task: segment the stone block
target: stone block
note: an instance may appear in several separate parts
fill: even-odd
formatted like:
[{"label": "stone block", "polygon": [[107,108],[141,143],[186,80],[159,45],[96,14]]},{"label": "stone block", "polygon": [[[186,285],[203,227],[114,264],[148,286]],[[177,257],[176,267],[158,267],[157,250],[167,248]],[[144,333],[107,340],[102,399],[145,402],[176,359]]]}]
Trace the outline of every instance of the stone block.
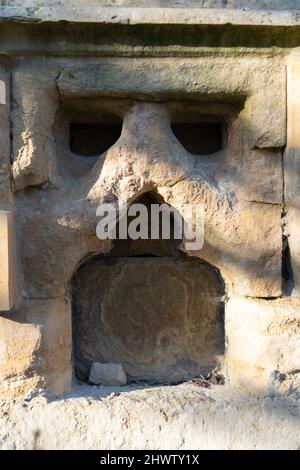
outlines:
[{"label": "stone block", "polygon": [[272,375],[275,371],[284,374],[292,374],[300,370],[300,359],[299,355],[300,343],[300,302],[296,299],[284,298],[273,300],[265,300],[236,297],[229,299],[226,306],[225,323],[227,342],[226,360],[228,380],[235,386],[254,393],[265,393],[269,386]]},{"label": "stone block", "polygon": [[124,385],[127,383],[127,379],[125,371],[122,364],[114,363],[100,364],[102,363],[92,362],[89,378],[89,383],[97,385]]},{"label": "stone block", "polygon": [[53,67],[35,69],[35,70],[28,69],[16,70],[13,76],[14,103],[13,112],[13,158],[12,173],[14,188],[16,192],[29,186],[40,185],[49,181],[49,173],[53,174],[53,169],[55,165],[55,150],[54,139],[52,133],[52,129],[54,122],[54,117],[57,110],[57,93],[55,85],[55,77],[57,70]]},{"label": "stone block", "polygon": [[64,298],[59,299],[53,299],[33,300],[22,303],[13,314],[0,315],[0,380],[10,380],[10,387],[6,387],[6,395],[11,393],[14,398],[19,394],[28,393],[38,387],[44,387],[58,394],[68,391],[72,383],[72,367],[71,358],[72,354],[71,333],[71,318],[70,305]]}]

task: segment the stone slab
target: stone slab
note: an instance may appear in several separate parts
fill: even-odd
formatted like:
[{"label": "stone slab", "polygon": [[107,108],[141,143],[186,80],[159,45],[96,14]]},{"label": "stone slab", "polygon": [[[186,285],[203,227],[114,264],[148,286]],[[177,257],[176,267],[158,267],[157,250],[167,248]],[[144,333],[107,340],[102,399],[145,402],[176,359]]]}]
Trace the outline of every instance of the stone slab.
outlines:
[{"label": "stone slab", "polygon": [[117,7],[111,7],[91,6],[87,4],[85,7],[72,4],[68,6],[61,7],[53,6],[45,6],[41,3],[35,7],[28,8],[20,6],[4,6],[0,7],[0,20],[5,21],[12,20],[10,21],[55,22],[63,21],[78,22],[89,22],[107,24],[173,24],[184,24],[191,25],[200,24],[223,25],[227,24],[240,25],[295,26],[300,24],[299,17],[297,11],[279,11],[268,9],[262,12],[254,9],[248,10],[212,8],[163,8],[154,6],[150,8],[128,7],[121,6]]},{"label": "stone slab", "polygon": [[[48,401],[43,397],[37,397],[28,403],[0,403],[0,449],[32,449],[35,442],[35,449],[72,450],[114,450],[118,451],[115,455],[125,450],[172,450],[189,451],[195,448],[198,455],[201,450],[231,449],[240,450],[299,449],[299,400],[281,397],[272,397],[251,398],[226,386],[215,386],[210,389],[205,389],[193,384],[183,384],[178,386],[166,387],[125,386],[117,387],[77,386],[73,391],[57,400]],[[36,429],[40,431],[37,439],[34,435]],[[198,464],[204,463],[200,456]]]},{"label": "stone slab", "polygon": [[72,382],[72,367],[71,358],[72,354],[71,333],[71,316],[70,305],[64,298],[36,300],[23,302],[13,314],[0,314],[0,329],[1,333],[0,342],[0,396],[6,396],[12,399],[41,388],[45,388],[55,393],[64,393],[70,389]]},{"label": "stone slab", "polygon": [[127,377],[122,364],[114,363],[100,364],[102,363],[92,362],[89,378],[89,383],[97,385],[125,385],[127,381]]},{"label": "stone slab", "polygon": [[297,373],[300,368],[299,350],[300,346],[300,303],[298,299],[283,298],[275,300],[268,300],[233,297],[226,303],[225,326],[227,341],[226,363],[227,371],[227,378],[232,385],[250,393],[264,394],[272,384],[274,373],[278,372],[290,376]]}]

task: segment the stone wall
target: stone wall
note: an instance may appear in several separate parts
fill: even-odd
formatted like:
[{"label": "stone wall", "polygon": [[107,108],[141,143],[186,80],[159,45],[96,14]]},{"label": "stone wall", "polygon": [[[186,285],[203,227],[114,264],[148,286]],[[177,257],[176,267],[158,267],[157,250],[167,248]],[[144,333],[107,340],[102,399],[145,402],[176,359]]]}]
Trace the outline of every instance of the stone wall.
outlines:
[{"label": "stone wall", "polygon": [[[204,367],[220,362],[227,381],[247,392],[262,394],[296,386],[299,368],[299,350],[298,181],[298,66],[299,26],[294,18],[291,24],[244,24],[237,25],[197,23],[147,24],[136,18],[134,24],[113,20],[109,23],[72,23],[7,21],[7,15],[1,31],[1,58],[0,80],[5,84],[6,98],[0,105],[1,144],[0,163],[0,210],[10,214],[13,224],[9,227],[12,243],[4,245],[4,253],[9,255],[1,273],[1,305],[4,298],[0,321],[0,366],[1,394],[16,397],[44,387],[60,394],[72,387],[72,342],[83,344],[93,337],[104,342],[121,334],[122,338],[110,351],[114,360],[116,352],[125,347],[128,374],[145,380],[145,364],[149,358],[154,369],[175,351],[164,347],[157,353],[161,331],[180,342],[178,349]],[[171,282],[178,286],[180,318],[174,317],[174,309],[167,314],[172,328],[155,316],[137,321],[141,291],[147,297],[147,291],[137,284],[142,278],[150,293],[158,278],[150,282],[156,260],[140,275],[131,275],[139,262],[120,263],[105,275],[102,258],[113,252],[113,243],[96,238],[96,209],[101,202],[135,201],[149,192],[176,209],[184,203],[205,204],[205,244],[195,253],[180,247],[183,258],[182,279],[178,284],[179,269],[174,267],[174,259],[161,261],[160,272],[164,272],[171,306],[172,294]],[[122,125],[121,135],[101,155],[86,158],[73,153],[69,141],[70,126],[74,123],[98,123],[106,120],[113,115]],[[187,150],[173,131],[176,124],[192,122],[216,123],[222,127],[223,141],[221,148],[208,155],[196,155]],[[87,294],[75,302],[82,307],[79,317],[88,312],[92,318],[88,328],[72,339],[72,310],[82,282]],[[212,271],[190,275],[190,259],[215,270],[225,286],[225,295],[216,288]],[[216,326],[216,306],[225,306],[226,351],[215,345],[222,333]],[[150,345],[137,371],[132,365],[140,330],[144,345],[148,337]],[[90,286],[89,268],[82,281],[78,274],[97,256],[102,276]],[[108,281],[111,273],[127,270],[120,298]],[[124,312],[129,320],[118,317],[130,288],[136,289],[138,302],[130,315],[131,296]],[[136,338],[125,336],[126,328],[134,322]],[[157,334],[145,336],[147,321]],[[201,309],[202,321],[195,320],[195,308]],[[100,324],[101,334],[93,331],[93,324]],[[96,352],[104,360],[108,349]],[[103,284],[107,290],[96,298]],[[168,312],[168,308],[160,310],[160,316]],[[198,336],[202,342],[192,347]],[[106,316],[115,314],[115,322]],[[89,297],[98,300],[88,304]],[[90,358],[95,352],[85,351]]]},{"label": "stone wall", "polygon": [[[268,10],[272,9],[277,10],[281,10],[300,9],[300,0],[287,0],[283,1],[279,0],[151,0],[153,1],[145,0],[86,0],[84,3],[85,6],[93,6],[132,7],[154,7],[167,8],[171,7],[176,8],[215,8],[238,9],[264,9]],[[66,2],[62,0],[2,0],[1,4],[5,6],[39,7],[44,6],[49,6],[62,7],[66,6]],[[68,6],[82,6],[81,0],[68,0]]]}]

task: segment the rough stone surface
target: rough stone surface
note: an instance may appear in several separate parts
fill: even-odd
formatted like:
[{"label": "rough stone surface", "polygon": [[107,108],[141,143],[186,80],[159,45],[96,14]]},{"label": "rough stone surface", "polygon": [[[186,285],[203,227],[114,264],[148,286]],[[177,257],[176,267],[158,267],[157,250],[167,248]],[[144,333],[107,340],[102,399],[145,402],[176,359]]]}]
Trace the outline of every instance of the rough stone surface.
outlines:
[{"label": "rough stone surface", "polygon": [[[82,306],[82,312],[94,306],[82,320],[79,336],[74,322],[73,339],[75,344],[91,338],[96,338],[86,362],[101,361],[104,354],[121,355],[106,359],[120,362],[138,378],[149,377],[149,364],[159,368],[160,378],[174,378],[168,367],[173,363],[183,378],[183,371],[191,377],[212,368],[220,351],[217,346],[221,325],[216,326],[216,279],[211,272],[217,268],[224,282],[228,301],[224,336],[228,345],[225,357],[220,358],[228,380],[241,391],[288,396],[299,392],[298,333],[298,302],[280,298],[283,292],[283,272],[288,266],[288,251],[283,252],[288,230],[294,282],[298,282],[298,214],[293,212],[296,198],[288,208],[283,193],[288,185],[287,171],[283,172],[282,150],[286,143],[286,55],[299,44],[299,16],[297,11],[254,11],[245,8],[282,8],[278,1],[226,2],[213,1],[185,2],[170,1],[167,9],[154,1],[151,8],[138,8],[124,1],[103,8],[104,3],[52,2],[48,4],[24,2],[5,4],[0,8],[0,80],[6,81],[7,105],[0,105],[0,210],[12,210],[15,222],[18,292],[14,310],[0,316],[1,358],[0,365],[1,395],[13,399],[47,388],[58,394],[71,388],[73,367],[72,363],[71,303]],[[182,203],[205,204],[205,241],[203,250],[187,253],[183,243],[180,248],[186,256],[185,262],[204,266],[203,260],[211,264],[207,274],[175,268],[178,259],[145,261],[142,273],[135,267],[144,261],[119,260],[109,271],[100,261],[101,270],[96,269],[94,285],[79,277],[96,255],[99,259],[110,254],[114,244],[96,239],[96,207],[102,202],[135,201],[148,192],[177,209]],[[69,143],[70,123],[102,122],[109,113],[123,121],[122,134],[110,148],[97,157],[84,158],[71,152]],[[195,120],[222,121],[223,148],[211,155],[191,155],[173,133],[171,125]],[[258,434],[256,407],[238,417]],[[294,421],[289,417],[283,424],[289,437],[278,445],[294,446]],[[204,408],[205,423],[215,431],[213,399]],[[233,431],[218,441],[230,448],[238,445]],[[282,432],[277,408],[271,422]],[[252,446],[260,447],[267,426],[263,430]],[[12,193],[10,189],[9,158],[12,162]],[[81,282],[77,290],[72,292],[72,279]],[[224,419],[222,399],[218,425]],[[175,440],[175,445],[183,448],[187,443]],[[198,437],[203,429],[191,427]],[[98,358],[93,353],[105,346]],[[272,436],[266,445],[275,446]],[[192,370],[190,358],[198,365]],[[191,438],[191,443],[206,444]],[[154,285],[159,296],[153,296]],[[159,282],[160,274],[166,283]]]},{"label": "rough stone surface", "polygon": [[[227,302],[225,315],[226,321],[225,328],[228,341],[226,356],[226,367],[229,381],[236,387],[259,394],[271,386],[274,379],[274,374],[283,374],[283,383],[286,379],[290,384],[294,376],[298,374],[300,367],[299,353],[300,343],[300,302],[296,299],[284,298],[271,301],[255,299],[232,298]],[[284,384],[280,387],[284,390]]]},{"label": "rough stone surface", "polygon": [[[283,194],[282,147],[286,140],[285,117],[285,65],[281,57],[251,56],[235,58],[225,56],[217,62],[211,57],[196,59],[114,59],[88,60],[84,66],[82,61],[53,59],[48,63],[32,58],[30,64],[17,61],[12,75],[13,191],[15,220],[17,231],[16,249],[18,260],[19,298],[14,315],[15,320],[23,308],[22,298],[29,299],[28,308],[36,312],[34,318],[19,325],[22,338],[29,323],[31,329],[48,319],[52,329],[61,328],[66,338],[63,348],[55,340],[50,348],[51,334],[45,327],[38,341],[49,346],[42,350],[32,341],[21,373],[15,373],[13,363],[6,361],[5,370],[12,370],[11,377],[24,376],[26,385],[32,380],[27,371],[34,371],[35,382],[62,391],[71,386],[71,317],[69,306],[61,317],[51,316],[52,300],[69,296],[71,279],[85,260],[110,253],[112,242],[98,240],[95,235],[97,222],[96,209],[101,202],[135,201],[143,194],[151,192],[174,208],[179,208],[184,203],[205,204],[205,243],[202,250],[185,254],[206,261],[218,269],[229,294],[272,298],[282,294],[282,232],[281,223]],[[160,272],[164,272],[168,306],[178,298],[176,309],[170,310],[171,322],[159,306],[161,298],[153,299],[156,315],[146,316],[146,305],[141,305],[142,321],[132,321],[131,308],[138,319],[138,307],[133,309],[132,297],[141,302],[157,286],[157,291],[165,294],[151,270],[144,269],[142,278],[149,275],[148,288],[134,298],[133,281],[137,275],[134,271],[124,278],[123,294],[107,295],[98,284],[110,281],[110,291],[114,290],[113,281],[103,265],[96,276],[97,292],[83,296],[77,292],[77,305],[87,305],[87,297],[96,308],[88,313],[101,323],[96,336],[92,323],[86,327],[96,339],[103,338],[103,324],[113,340],[95,357],[95,346],[84,361],[83,374],[88,377],[87,366],[96,361],[121,361],[127,373],[137,378],[151,377],[166,380],[184,379],[212,369],[219,353],[220,324],[216,327],[216,306],[207,299],[216,295],[214,282],[199,284],[201,322],[188,322],[192,308],[186,313],[186,299],[194,298],[191,277],[176,268],[175,279],[178,289],[173,290],[171,274],[175,260],[161,261]],[[91,159],[73,155],[69,146],[69,123],[103,120],[108,113],[115,114],[124,121],[121,136],[105,153]],[[195,119],[217,119],[224,123],[224,148],[213,155],[199,156],[188,153],[171,131],[170,123],[190,120]],[[128,328],[118,332],[111,311],[118,319],[125,304],[129,324],[134,323],[134,334],[124,335]],[[166,328],[173,341],[168,343],[163,363],[159,341]],[[34,304],[45,301],[47,306],[44,319],[41,307],[36,311]],[[138,363],[136,346],[140,344],[143,360]],[[104,300],[103,318],[99,317],[100,305]],[[86,337],[74,335],[75,344]],[[86,295],[94,285],[86,282]],[[129,262],[124,269],[132,269],[134,262]],[[149,364],[160,369],[149,371]],[[112,269],[118,271],[122,261]],[[170,67],[175,71],[170,77]]]},{"label": "rough stone surface", "polygon": [[[82,68],[52,68],[52,74],[39,66],[26,71],[23,81],[15,79],[16,102],[20,100],[31,108],[32,103],[41,103],[35,113],[15,112],[16,143],[14,147],[15,160],[13,168],[15,190],[25,189],[44,181],[41,191],[29,190],[17,198],[21,232],[20,247],[24,277],[23,288],[28,297],[64,296],[75,268],[87,255],[109,251],[109,244],[95,239],[96,221],[95,211],[100,202],[112,198],[116,201],[134,200],[145,192],[154,190],[175,208],[190,201],[205,204],[206,216],[206,237],[204,249],[196,254],[219,269],[229,290],[241,295],[273,297],[281,294],[281,260],[282,238],[281,228],[282,174],[281,153],[273,148],[282,146],[285,140],[285,115],[281,112],[285,98],[284,66],[278,60],[246,59],[242,68],[229,58],[216,70],[213,60],[189,61],[176,61],[176,67],[183,72],[177,76],[186,77],[182,83],[170,81],[169,67],[175,64],[170,59],[157,61],[136,60],[133,68],[131,60],[105,61],[100,65]],[[97,116],[98,107],[111,112],[120,113],[124,120],[122,134],[119,140],[91,166],[87,161],[74,158],[68,147],[68,123],[77,116]],[[169,129],[173,115],[187,119],[191,115],[210,116],[216,114],[227,123],[228,137],[224,150],[211,157],[196,158],[185,150]],[[54,105],[59,103],[51,78],[56,73],[58,77],[58,91],[64,103],[62,116],[57,106],[55,148],[52,133]],[[246,101],[242,111],[237,116],[234,105],[229,105],[233,95],[239,100],[250,93],[251,97]],[[186,93],[187,79],[193,83],[188,96],[199,100],[199,104],[178,102],[178,97]],[[136,99],[154,99],[155,95],[161,100],[163,96],[174,98],[169,104],[139,103]],[[30,88],[30,75],[34,76],[37,83],[43,83],[43,101],[39,99],[39,89]],[[200,102],[210,95],[210,100],[226,100],[228,105],[205,105]],[[44,267],[38,279],[35,274],[43,257]],[[31,126],[31,141],[24,140],[27,126]],[[255,74],[260,76],[260,88],[253,79]],[[39,122],[47,118],[41,135]],[[32,223],[39,224],[39,230],[32,233]],[[253,173],[261,175],[264,179],[253,180]],[[101,93],[110,94],[106,99],[97,98]],[[263,106],[267,95],[270,107]],[[44,82],[49,83],[49,93],[44,88]],[[93,99],[86,101],[88,92]],[[269,80],[270,69],[273,79]],[[253,146],[263,148],[253,150]],[[33,149],[30,142],[35,142]]]},{"label": "rough stone surface", "polygon": [[151,24],[218,24],[267,25],[271,26],[278,25],[290,26],[299,24],[298,11],[300,7],[299,0],[250,0],[170,0],[166,2],[161,0],[153,0],[150,5],[148,0],[132,0],[107,1],[95,0],[87,1],[83,4],[78,0],[71,0],[66,4],[62,0],[46,2],[42,0],[18,0],[5,3],[0,10],[0,17],[6,21],[9,18],[30,21],[64,21],[133,24],[140,24],[144,23]]},{"label": "rough stone surface", "polygon": [[92,362],[121,362],[127,374],[131,379],[170,383],[206,374],[216,367],[217,356],[224,352],[224,342],[222,306],[223,287],[217,274],[209,265],[195,259],[145,258],[106,258],[89,262],[81,267],[75,277],[73,291],[75,365],[79,374],[83,377],[87,375]]},{"label": "rough stone surface", "polygon": [[45,386],[50,388],[56,393],[63,393],[70,390],[72,383],[71,348],[71,319],[70,306],[65,299],[45,299],[23,302],[15,312],[0,315],[0,329],[1,333],[0,346],[0,396],[14,398],[21,396],[36,388]]},{"label": "rough stone surface", "polygon": [[[25,70],[15,72],[13,85],[14,93],[13,120],[14,124],[13,133],[14,138],[13,145],[13,150],[15,153],[12,171],[14,179],[15,189],[23,189],[26,185],[33,186],[37,186],[47,181],[53,165],[55,154],[54,138],[52,134],[57,97],[55,85],[55,77],[56,73],[54,68],[49,66],[45,73],[34,79],[34,87],[32,86],[33,78],[30,72],[26,74]],[[43,103],[42,107],[39,105]]]},{"label": "rough stone surface", "polygon": [[104,364],[94,362],[91,366],[89,377],[89,383],[97,385],[124,385],[127,383],[127,379],[126,374],[122,365],[123,364],[111,363]]},{"label": "rough stone surface", "polygon": [[[94,99],[101,96],[116,97],[129,97],[146,100],[159,101],[167,98],[175,100],[179,98],[184,99],[202,101],[209,101],[243,108],[240,115],[242,130],[247,144],[252,148],[270,148],[282,147],[286,140],[286,113],[279,112],[286,104],[286,84],[285,65],[282,60],[257,57],[248,57],[237,62],[234,58],[224,58],[217,61],[210,57],[203,57],[199,59],[172,59],[130,60],[106,59],[83,68],[77,66],[64,68],[57,81],[59,93],[65,99],[88,98]],[[231,116],[227,108],[227,119],[234,121],[234,112]],[[272,106],[272,114],[265,105],[266,101]],[[169,74],[170,67],[174,70],[174,76]]]},{"label": "rough stone surface", "polygon": [[[110,0],[86,0],[85,5],[88,6],[108,7],[106,6],[116,7],[120,6],[152,8],[154,7],[165,8],[171,7],[198,8],[226,8],[230,9],[234,8],[261,9],[273,9],[278,10],[300,9],[300,4],[299,0],[272,0],[188,0]],[[49,6],[58,7],[65,6],[66,1],[60,0],[3,0],[1,5],[12,6],[34,7]],[[73,6],[82,4],[81,0],[68,0],[68,4]]]},{"label": "rough stone surface", "polygon": [[129,449],[158,450],[173,450],[258,449],[299,449],[299,422],[300,414],[299,401],[291,395],[284,398],[279,395],[253,399],[246,395],[238,393],[228,386],[216,386],[211,389],[203,389],[191,384],[183,384],[178,386],[166,387],[101,387],[79,386],[70,394],[57,400],[47,401],[43,396],[19,404],[6,402],[0,404],[0,449],[89,449],[122,450]]},{"label": "rough stone surface", "polygon": [[285,230],[286,236],[287,234],[290,253],[290,261],[292,269],[292,295],[300,298],[300,267],[299,263],[300,257],[300,242],[298,233],[299,233],[298,229],[300,221],[300,197],[295,197],[287,201],[287,214],[285,218],[286,225]]}]

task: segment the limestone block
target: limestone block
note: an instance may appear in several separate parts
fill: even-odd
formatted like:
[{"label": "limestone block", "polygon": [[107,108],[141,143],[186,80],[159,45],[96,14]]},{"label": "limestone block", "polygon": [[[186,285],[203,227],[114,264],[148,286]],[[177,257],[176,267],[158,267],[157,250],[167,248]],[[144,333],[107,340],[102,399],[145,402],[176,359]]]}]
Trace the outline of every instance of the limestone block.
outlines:
[{"label": "limestone block", "polygon": [[11,309],[14,303],[15,289],[14,250],[13,232],[12,223],[12,213],[5,211],[0,211],[0,311],[7,311]]},{"label": "limestone block", "polygon": [[273,204],[282,204],[283,200],[283,180],[282,157],[282,149],[254,149],[249,152],[247,159],[243,160],[237,168],[234,178],[234,182],[238,197],[249,202],[257,202]]},{"label": "limestone block", "polygon": [[255,393],[263,393],[267,390],[274,371],[278,371],[283,374],[292,374],[300,370],[300,359],[299,355],[300,341],[300,302],[295,299],[283,298],[275,300],[263,300],[233,297],[226,303],[225,326],[227,341],[226,359],[228,379],[234,385]]},{"label": "limestone block", "polygon": [[71,346],[71,319],[70,306],[65,299],[44,299],[40,301],[28,301],[22,304],[13,315],[0,315],[0,380],[3,380],[1,389],[7,396],[10,392],[13,397],[27,393],[39,387],[45,387],[55,393],[62,393],[70,389],[72,381]]},{"label": "limestone block", "polygon": [[[49,192],[48,197],[41,191],[34,195],[29,193],[18,199],[17,213],[19,214],[19,222],[20,258],[23,270],[23,289],[28,298],[40,298],[63,297],[66,293],[72,276],[78,265],[87,253],[95,253],[107,252],[111,247],[111,240],[100,241],[96,236],[96,207],[90,206],[83,197],[78,196],[75,187],[62,197],[62,193],[58,191]],[[31,230],[34,225],[39,230]],[[76,203],[79,198],[84,202]]]},{"label": "limestone block", "polygon": [[243,8],[250,9],[256,9],[261,10],[259,9],[270,10],[288,10],[292,9],[300,10],[300,0],[283,0],[285,1],[279,0],[233,0],[228,3],[228,8],[243,9]]},{"label": "limestone block", "polygon": [[95,362],[96,363],[92,363],[89,378],[89,383],[97,385],[124,385],[127,383],[127,379],[125,371],[122,364],[112,363],[103,364]]},{"label": "limestone block", "polygon": [[[247,104],[240,116],[247,130],[247,138],[250,142],[252,147],[264,148],[269,147],[282,147],[286,140],[286,116],[282,111],[285,107],[286,94],[285,83],[285,68],[282,62],[272,57],[272,60],[265,58],[248,58],[236,60],[231,58],[220,58],[216,62],[214,58],[202,57],[198,60],[171,58],[146,60],[137,59],[133,62],[126,59],[103,59],[96,64],[90,64],[84,67],[72,66],[64,68],[57,80],[58,90],[64,99],[110,96],[127,97],[149,100],[160,100],[164,98],[191,98],[204,101],[213,100],[231,103],[233,95],[236,101]],[[174,73],[170,76],[170,67]]]},{"label": "limestone block", "polygon": [[[148,0],[86,0],[85,7],[118,7],[153,8],[203,8],[207,9],[210,8],[234,9],[255,10],[291,10],[300,9],[300,4],[299,0],[270,0],[231,0],[226,2],[223,0],[154,0],[150,1]],[[63,5],[57,0],[3,0],[1,5],[27,8],[32,7],[59,7],[60,9],[63,7],[67,10],[67,6],[82,6],[81,0],[68,0],[68,5]]]},{"label": "limestone block", "polygon": [[256,297],[275,297],[282,294],[282,281],[281,277],[282,255],[281,206],[277,204],[266,204],[253,201],[251,202],[242,201],[234,204],[228,197],[219,194],[209,186],[202,183],[182,181],[170,188],[159,188],[160,192],[168,203],[178,209],[181,202],[191,200],[195,203],[205,203],[205,229],[204,233],[205,241],[203,249],[188,254],[204,259],[219,269],[226,285],[227,291],[235,294]]},{"label": "limestone block", "polygon": [[281,277],[282,255],[281,205],[274,205],[241,201],[238,208],[236,208],[238,215],[238,226],[232,230],[233,235],[224,240],[224,251],[220,246],[219,254],[224,271],[224,275],[231,280],[229,289],[234,291],[238,295],[245,295],[261,297],[273,297],[280,296],[282,292],[282,281]]},{"label": "limestone block", "polygon": [[69,302],[64,298],[58,298],[54,299],[46,299],[29,301],[24,304],[22,309],[27,321],[35,325],[39,325],[41,338],[38,353],[35,358],[34,368],[47,388],[58,394],[69,390],[72,383],[72,328],[71,307]]},{"label": "limestone block", "polygon": [[[222,8],[224,3],[223,0],[164,0],[163,2],[160,0],[152,0],[150,5],[149,0],[86,0],[85,6],[98,7],[137,7],[141,8],[154,7],[158,7],[162,8],[165,7],[192,7],[201,8],[205,6],[205,8]],[[37,7],[49,6],[53,5],[55,7],[61,4],[56,0],[4,0],[1,4],[8,6]],[[81,0],[68,0],[68,6],[82,6]],[[264,3],[263,1],[251,0],[257,4]],[[298,0],[289,0],[295,3]]]},{"label": "limestone block", "polygon": [[57,105],[57,93],[55,85],[55,77],[58,71],[53,67],[46,67],[30,68],[15,71],[12,84],[14,100],[13,113],[13,148],[14,160],[12,168],[12,173],[15,190],[20,190],[30,186],[39,185],[49,181],[50,175],[54,173],[53,168],[55,164],[55,152],[54,137],[52,131]]},{"label": "limestone block", "polygon": [[17,314],[11,315],[0,315],[0,380],[8,379],[12,377],[23,377],[27,375],[34,361],[40,346],[41,336],[41,331],[38,324],[28,323],[22,314]]}]

